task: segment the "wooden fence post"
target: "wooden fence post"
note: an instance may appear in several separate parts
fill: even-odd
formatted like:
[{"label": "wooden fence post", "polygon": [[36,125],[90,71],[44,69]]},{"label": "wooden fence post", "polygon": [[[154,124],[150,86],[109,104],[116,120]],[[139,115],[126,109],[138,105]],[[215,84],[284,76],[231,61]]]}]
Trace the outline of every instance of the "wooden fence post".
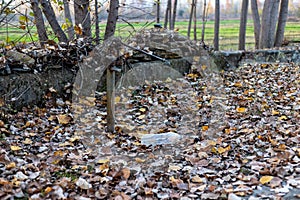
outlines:
[{"label": "wooden fence post", "polygon": [[107,84],[107,130],[110,132],[114,132],[115,128],[115,70],[110,68],[108,68],[107,71],[107,76],[106,80]]}]

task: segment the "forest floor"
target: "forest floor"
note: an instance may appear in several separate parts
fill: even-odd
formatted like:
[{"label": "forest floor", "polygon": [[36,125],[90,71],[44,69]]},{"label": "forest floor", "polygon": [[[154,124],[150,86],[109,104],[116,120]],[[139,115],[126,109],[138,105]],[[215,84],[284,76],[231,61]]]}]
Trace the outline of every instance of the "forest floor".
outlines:
[{"label": "forest floor", "polygon": [[[119,91],[116,97],[116,112],[117,124],[115,133],[106,133],[106,95],[98,92],[95,104],[90,111],[91,115],[86,114],[80,118],[76,118],[72,111],[72,104],[55,97],[55,90],[50,90],[47,95],[48,101],[44,108],[25,108],[20,112],[3,116],[0,122],[0,199],[7,199],[183,199],[300,199],[300,67],[291,63],[274,63],[272,64],[251,64],[243,66],[234,71],[225,71],[218,74],[222,79],[221,85],[211,87],[212,82],[205,79],[198,73],[192,73],[179,80],[169,80],[162,82],[149,83]],[[142,141],[144,134],[170,133],[166,143],[154,146]],[[178,133],[182,139],[176,142],[171,133]]]}]

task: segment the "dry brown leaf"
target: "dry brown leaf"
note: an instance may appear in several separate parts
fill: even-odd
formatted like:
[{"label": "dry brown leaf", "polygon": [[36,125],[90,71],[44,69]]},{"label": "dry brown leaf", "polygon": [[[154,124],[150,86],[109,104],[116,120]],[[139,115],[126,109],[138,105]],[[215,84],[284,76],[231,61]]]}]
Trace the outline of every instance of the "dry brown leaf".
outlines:
[{"label": "dry brown leaf", "polygon": [[122,172],[122,176],[126,179],[128,179],[129,178],[131,173],[129,168],[124,168],[120,171]]},{"label": "dry brown leaf", "polygon": [[192,182],[197,183],[201,183],[204,181],[197,175],[192,178]]},{"label": "dry brown leaf", "polygon": [[65,125],[69,123],[70,123],[71,119],[71,117],[65,114],[62,114],[57,116],[58,122],[59,123],[63,125]]}]

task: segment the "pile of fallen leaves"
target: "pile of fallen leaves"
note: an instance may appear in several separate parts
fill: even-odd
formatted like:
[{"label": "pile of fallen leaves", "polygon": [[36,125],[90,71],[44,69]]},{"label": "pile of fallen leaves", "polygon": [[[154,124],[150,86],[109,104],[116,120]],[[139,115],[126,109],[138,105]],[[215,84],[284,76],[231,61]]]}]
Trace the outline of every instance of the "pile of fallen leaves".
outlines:
[{"label": "pile of fallen leaves", "polygon": [[[242,66],[237,71],[222,71],[223,85],[216,89],[222,92],[219,112],[223,112],[222,126],[218,127],[213,139],[205,137],[211,128],[215,128],[212,114],[217,107],[212,106],[217,99],[216,93],[210,95],[209,84],[199,73],[188,74],[185,79],[174,81],[147,83],[140,86],[123,90],[116,96],[117,110],[117,125],[115,133],[107,133],[105,129],[106,109],[106,94],[98,94],[92,119],[85,117],[81,119],[85,126],[80,128],[89,134],[99,134],[93,142],[96,146],[89,146],[83,139],[85,134],[75,134],[78,130],[78,125],[74,121],[70,102],[65,102],[60,99],[52,99],[46,108],[25,109],[17,114],[8,114],[0,122],[1,137],[0,142],[0,199],[18,198],[43,199],[218,199],[281,199],[300,199],[300,146],[300,123],[300,67],[292,64],[274,63],[272,64],[254,64]],[[181,142],[168,145],[146,146],[141,144],[141,136],[154,133],[171,132],[183,135],[186,139]]]}]

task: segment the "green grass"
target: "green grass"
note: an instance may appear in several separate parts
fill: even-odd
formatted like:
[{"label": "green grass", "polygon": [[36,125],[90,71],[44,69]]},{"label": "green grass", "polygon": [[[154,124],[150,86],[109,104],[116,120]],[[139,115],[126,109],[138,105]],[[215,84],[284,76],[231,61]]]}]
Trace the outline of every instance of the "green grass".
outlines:
[{"label": "green grass", "polygon": [[[239,24],[239,20],[222,20],[220,23],[220,50],[236,50],[238,46]],[[0,44],[4,45],[8,42],[31,42],[31,39],[24,29],[22,30],[14,27],[10,27],[8,31],[8,41],[7,39],[6,28],[1,26],[0,31]],[[145,28],[149,28],[153,27],[153,23],[147,22],[131,22],[131,26],[124,22],[122,23],[118,23],[116,29],[116,35],[124,38],[129,37],[133,34]],[[298,33],[300,29],[300,23],[294,22],[288,22],[286,26],[285,38],[290,41],[294,40],[298,41],[300,40],[300,36]],[[247,24],[246,39],[246,49],[254,49],[254,30],[253,23],[250,19]],[[213,45],[214,29],[214,21],[207,21],[206,25],[205,34],[205,43],[208,45]],[[180,34],[187,35],[188,21],[181,21],[176,23],[175,28],[179,29]],[[197,39],[199,40],[201,37],[201,32],[202,24],[200,20],[197,24]],[[37,41],[38,39],[35,26],[30,31],[34,41]],[[102,39],[105,31],[105,23],[100,24],[100,34]],[[50,35],[49,39],[55,39],[54,35],[48,34]],[[47,29],[50,34],[51,31],[50,26]],[[191,30],[191,37],[192,39],[194,34]]]}]

